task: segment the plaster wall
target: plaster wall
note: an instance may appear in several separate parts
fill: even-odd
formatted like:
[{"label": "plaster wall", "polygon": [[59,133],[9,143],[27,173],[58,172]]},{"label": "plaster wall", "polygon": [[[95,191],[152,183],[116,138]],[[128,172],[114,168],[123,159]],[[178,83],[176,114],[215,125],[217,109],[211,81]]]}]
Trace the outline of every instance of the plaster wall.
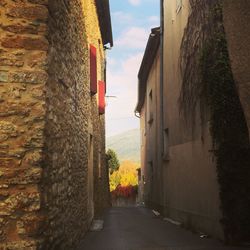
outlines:
[{"label": "plaster wall", "polygon": [[250,34],[249,30],[250,16],[250,2],[246,0],[240,0],[236,1],[230,0],[223,0],[223,14],[224,24],[228,45],[229,54],[233,73],[235,81],[237,85],[242,106],[246,119],[248,126],[249,134],[250,136],[250,72],[249,68],[250,62]]},{"label": "plaster wall", "polygon": [[184,121],[180,114],[179,107],[179,99],[181,87],[181,74],[179,64],[180,48],[184,30],[186,26],[190,8],[188,0],[183,0],[181,6],[177,7],[177,1],[166,0],[164,8],[165,17],[164,24],[164,124],[164,129],[168,131],[168,137],[165,142],[169,147],[169,155],[168,160],[163,162],[164,190],[164,206],[165,214],[173,219],[181,222],[186,226],[196,231],[201,231],[219,238],[223,238],[221,226],[219,221],[221,217],[220,209],[219,188],[217,180],[216,169],[210,150],[212,149],[210,136],[207,125],[201,130],[201,122],[198,117],[194,129]]},{"label": "plaster wall", "polygon": [[162,203],[163,199],[162,194],[163,187],[162,186],[162,167],[160,155],[161,153],[159,149],[160,141],[160,84],[160,55],[158,50],[153,63],[147,79],[146,88],[145,99],[142,111],[143,115],[143,119],[145,135],[144,152],[145,152],[143,165],[145,169],[145,189],[144,198],[146,203],[150,206],[153,204],[157,204],[162,208],[163,204]]},{"label": "plaster wall", "polygon": [[[147,137],[146,138],[145,123],[145,107],[143,106],[141,110],[140,117],[140,149],[141,175],[141,180],[138,185],[139,185],[139,200],[140,202],[144,202],[145,198],[144,199],[145,193],[145,171],[146,157],[146,153],[145,148]],[[144,106],[146,101],[145,99]]]}]

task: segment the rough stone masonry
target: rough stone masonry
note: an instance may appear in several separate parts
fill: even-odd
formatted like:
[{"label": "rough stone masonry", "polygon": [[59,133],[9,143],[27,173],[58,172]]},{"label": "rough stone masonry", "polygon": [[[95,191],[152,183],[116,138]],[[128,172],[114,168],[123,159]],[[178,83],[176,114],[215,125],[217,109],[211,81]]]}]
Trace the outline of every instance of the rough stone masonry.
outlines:
[{"label": "rough stone masonry", "polygon": [[[103,49],[102,38],[98,20],[98,11],[95,0],[1,0],[0,5],[0,184],[0,249],[74,249],[88,228],[95,214],[100,214],[103,209],[109,205],[108,176],[105,161],[105,144],[104,115],[99,115],[97,97],[91,95],[89,89],[89,43],[99,43],[100,56],[97,62],[99,70],[98,80],[104,80],[104,66],[105,54]],[[96,30],[96,36],[88,34],[89,30]],[[88,22],[90,17],[96,22]],[[91,12],[85,14],[86,8]]]}]

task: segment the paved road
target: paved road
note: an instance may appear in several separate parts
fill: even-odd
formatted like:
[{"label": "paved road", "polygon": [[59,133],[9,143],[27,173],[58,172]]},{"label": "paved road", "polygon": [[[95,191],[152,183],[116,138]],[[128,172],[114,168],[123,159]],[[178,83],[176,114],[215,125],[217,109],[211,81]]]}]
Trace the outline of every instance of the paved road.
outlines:
[{"label": "paved road", "polygon": [[79,249],[80,250],[228,250],[244,250],[250,248],[240,248],[226,247],[218,241],[210,239],[202,239],[197,235],[183,229],[156,217],[150,210],[140,207],[133,208],[112,208],[106,212],[104,219],[104,229],[99,232],[88,232]]}]

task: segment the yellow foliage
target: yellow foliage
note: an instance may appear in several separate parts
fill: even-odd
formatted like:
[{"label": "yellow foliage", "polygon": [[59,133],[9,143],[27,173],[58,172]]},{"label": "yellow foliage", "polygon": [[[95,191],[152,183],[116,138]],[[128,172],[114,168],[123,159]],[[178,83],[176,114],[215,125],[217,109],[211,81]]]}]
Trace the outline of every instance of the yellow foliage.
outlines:
[{"label": "yellow foliage", "polygon": [[140,164],[129,161],[126,161],[122,162],[118,171],[113,172],[113,174],[110,174],[110,191],[113,191],[118,185],[125,186],[131,185],[133,186],[138,185],[137,168],[139,168],[139,165]]},{"label": "yellow foliage", "polygon": [[109,179],[110,187],[110,191],[111,191],[115,190],[118,185],[119,185],[121,181],[121,177],[118,171],[114,171],[111,175],[110,173]]}]

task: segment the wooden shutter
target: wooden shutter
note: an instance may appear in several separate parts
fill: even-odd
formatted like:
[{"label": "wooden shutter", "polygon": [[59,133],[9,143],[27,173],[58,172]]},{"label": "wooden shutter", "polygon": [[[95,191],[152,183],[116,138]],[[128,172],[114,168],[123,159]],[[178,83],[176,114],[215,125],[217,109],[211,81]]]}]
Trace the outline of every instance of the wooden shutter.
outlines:
[{"label": "wooden shutter", "polygon": [[96,48],[92,45],[90,45],[90,90],[92,95],[93,95],[97,93],[97,65],[96,52]]},{"label": "wooden shutter", "polygon": [[105,82],[101,81],[99,81],[98,86],[99,103],[99,114],[104,114],[105,112]]}]

